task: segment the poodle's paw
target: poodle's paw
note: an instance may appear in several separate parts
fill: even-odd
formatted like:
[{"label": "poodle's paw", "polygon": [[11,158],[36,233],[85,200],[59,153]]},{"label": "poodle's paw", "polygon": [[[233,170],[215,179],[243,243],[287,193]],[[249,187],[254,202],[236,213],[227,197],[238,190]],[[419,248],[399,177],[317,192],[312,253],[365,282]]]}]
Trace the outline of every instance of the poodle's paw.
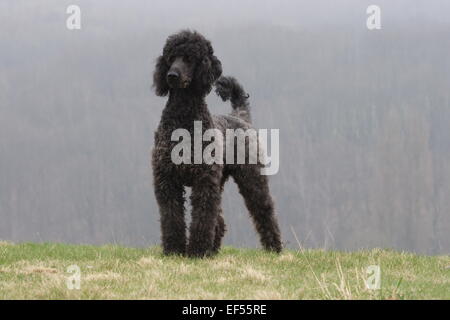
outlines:
[{"label": "poodle's paw", "polygon": [[283,246],[282,242],[278,239],[276,239],[268,243],[264,244],[264,249],[267,251],[279,254],[282,252]]},{"label": "poodle's paw", "polygon": [[190,258],[204,258],[213,256],[215,254],[210,248],[206,248],[202,246],[201,247],[192,245],[193,246],[188,246],[187,251],[187,256]]},{"label": "poodle's paw", "polygon": [[163,249],[163,254],[167,256],[171,256],[172,255],[176,256],[176,255],[180,256],[184,256],[186,254],[186,250],[185,246],[170,247],[164,246]]}]

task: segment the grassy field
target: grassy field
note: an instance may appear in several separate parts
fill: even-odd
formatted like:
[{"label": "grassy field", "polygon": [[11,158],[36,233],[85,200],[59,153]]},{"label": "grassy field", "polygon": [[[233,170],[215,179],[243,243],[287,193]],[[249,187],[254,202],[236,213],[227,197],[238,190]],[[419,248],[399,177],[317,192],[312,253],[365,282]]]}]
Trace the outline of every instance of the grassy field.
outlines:
[{"label": "grassy field", "polygon": [[[159,247],[143,249],[114,246],[93,246],[54,244],[13,244],[0,242],[0,299],[450,299],[450,256],[423,256],[378,249],[354,252],[345,252],[314,250],[285,251],[280,256],[253,249],[238,249],[225,247],[217,257],[200,260],[163,256]],[[368,290],[364,282],[370,275],[365,272],[370,265],[380,265],[380,290]],[[71,264],[78,266],[80,271],[80,289],[69,289],[66,281],[75,275],[69,273]]]}]

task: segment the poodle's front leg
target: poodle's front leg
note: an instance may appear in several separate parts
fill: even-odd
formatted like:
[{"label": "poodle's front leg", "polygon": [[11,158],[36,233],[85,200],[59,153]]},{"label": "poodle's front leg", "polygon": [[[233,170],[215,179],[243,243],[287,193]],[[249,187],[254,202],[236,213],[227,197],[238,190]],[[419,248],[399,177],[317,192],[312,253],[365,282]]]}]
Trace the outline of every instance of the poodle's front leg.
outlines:
[{"label": "poodle's front leg", "polygon": [[221,174],[216,170],[212,170],[209,173],[205,174],[199,179],[195,183],[192,188],[191,200],[192,208],[192,221],[190,227],[190,236],[187,250],[187,254],[192,257],[203,257],[213,254],[215,231],[217,224],[218,215],[220,211],[221,193],[221,185],[220,187]]},{"label": "poodle's front leg", "polygon": [[155,175],[155,193],[160,211],[160,218],[162,237],[163,254],[185,254],[186,246],[186,226],[184,212],[184,205],[185,199],[184,195],[185,191],[183,186],[170,179],[164,178],[164,179],[157,175]]}]

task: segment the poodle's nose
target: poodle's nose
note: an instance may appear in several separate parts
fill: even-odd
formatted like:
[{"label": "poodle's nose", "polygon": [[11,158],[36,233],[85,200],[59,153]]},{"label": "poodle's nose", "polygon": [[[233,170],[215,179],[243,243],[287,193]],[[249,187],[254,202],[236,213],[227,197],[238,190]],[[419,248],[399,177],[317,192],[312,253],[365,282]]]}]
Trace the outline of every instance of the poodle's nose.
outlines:
[{"label": "poodle's nose", "polygon": [[178,82],[179,76],[178,72],[171,70],[167,73],[167,80],[169,84],[176,84]]}]

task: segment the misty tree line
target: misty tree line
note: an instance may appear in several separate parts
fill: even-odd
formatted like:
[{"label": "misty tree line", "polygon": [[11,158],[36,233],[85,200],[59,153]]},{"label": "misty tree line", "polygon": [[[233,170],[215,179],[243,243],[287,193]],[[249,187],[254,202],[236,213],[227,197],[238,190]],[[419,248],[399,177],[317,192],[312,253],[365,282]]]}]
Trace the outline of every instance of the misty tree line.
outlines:
[{"label": "misty tree line", "polygon": [[[219,28],[206,32],[223,64],[225,74],[231,74],[238,78],[250,94],[254,123],[258,128],[280,128],[280,172],[271,178],[271,187],[275,198],[284,239],[289,247],[297,247],[293,231],[305,247],[351,249],[366,247],[390,247],[429,253],[444,253],[450,250],[450,165],[449,47],[448,30],[443,27],[408,29],[400,27],[375,32],[343,26],[339,28],[325,27],[305,30],[265,25],[251,25]],[[80,243],[118,243],[126,245],[148,245],[158,243],[160,234],[157,208],[152,189],[152,175],[149,161],[153,137],[165,100],[157,97],[151,91],[151,75],[155,58],[159,55],[166,36],[174,31],[169,28],[136,31],[131,28],[122,30],[93,26],[89,31],[68,35],[64,31],[43,25],[33,29],[33,36],[19,30],[0,34],[5,49],[1,51],[0,94],[0,239],[16,241],[58,241]],[[225,243],[239,246],[256,246],[258,241],[236,187],[228,183],[224,197],[224,211],[228,229]],[[227,113],[231,107],[211,94],[208,100],[212,112]]]}]

